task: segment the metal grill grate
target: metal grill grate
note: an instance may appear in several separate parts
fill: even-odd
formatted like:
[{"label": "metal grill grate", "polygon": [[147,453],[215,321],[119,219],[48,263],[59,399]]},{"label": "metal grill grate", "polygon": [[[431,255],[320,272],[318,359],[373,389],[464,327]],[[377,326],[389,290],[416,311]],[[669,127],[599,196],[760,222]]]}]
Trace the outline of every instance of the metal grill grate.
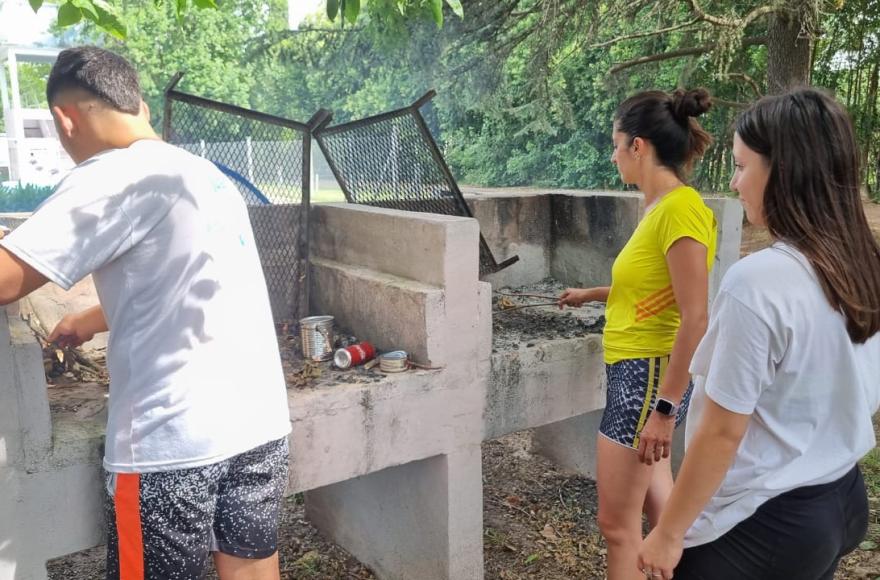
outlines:
[{"label": "metal grill grate", "polygon": [[[356,121],[329,127],[330,115],[325,113],[314,134],[348,202],[409,211],[469,217],[473,217],[418,108],[435,96],[432,90],[409,107]],[[481,276],[496,272],[516,262],[517,255],[498,265],[481,234],[479,255]]]},{"label": "metal grill grate", "polygon": [[309,168],[312,126],[179,92],[173,89],[182,75],[178,72],[166,90],[163,139],[212,161],[235,183],[247,204],[270,297],[273,315],[277,322],[287,322],[308,315],[308,218],[310,197]]}]

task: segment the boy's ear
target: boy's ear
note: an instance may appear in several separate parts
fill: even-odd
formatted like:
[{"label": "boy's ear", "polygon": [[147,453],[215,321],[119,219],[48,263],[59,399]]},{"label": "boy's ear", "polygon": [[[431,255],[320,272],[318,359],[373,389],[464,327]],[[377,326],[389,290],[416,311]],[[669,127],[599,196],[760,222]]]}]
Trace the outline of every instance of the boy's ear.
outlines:
[{"label": "boy's ear", "polygon": [[54,105],[50,109],[56,121],[57,128],[60,134],[69,139],[71,138],[76,131],[77,122],[79,115],[74,105]]}]

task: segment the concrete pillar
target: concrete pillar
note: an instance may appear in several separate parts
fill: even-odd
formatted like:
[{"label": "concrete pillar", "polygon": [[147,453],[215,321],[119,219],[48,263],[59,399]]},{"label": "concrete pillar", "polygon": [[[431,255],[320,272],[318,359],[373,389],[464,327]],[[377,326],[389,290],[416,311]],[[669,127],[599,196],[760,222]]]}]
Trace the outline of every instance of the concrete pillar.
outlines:
[{"label": "concrete pillar", "polygon": [[596,440],[601,419],[604,408],[534,429],[532,440],[532,451],[545,457],[564,469],[592,479],[596,479]]},{"label": "concrete pillar", "polygon": [[716,295],[722,279],[727,270],[740,258],[743,214],[742,205],[738,199],[723,197],[704,198],[706,205],[714,212],[718,226],[718,238],[715,261],[709,280],[709,299],[711,303]]},{"label": "concrete pillar", "polygon": [[482,527],[482,477],[479,445],[472,445],[446,455],[434,456],[306,492],[306,510],[309,520],[330,538],[376,572],[384,580],[479,580],[483,578]]}]

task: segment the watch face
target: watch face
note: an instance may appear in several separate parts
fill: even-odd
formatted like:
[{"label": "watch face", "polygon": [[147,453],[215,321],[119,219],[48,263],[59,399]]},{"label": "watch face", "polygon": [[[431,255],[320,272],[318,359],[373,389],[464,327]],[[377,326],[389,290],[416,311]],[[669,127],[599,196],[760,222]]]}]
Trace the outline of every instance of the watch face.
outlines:
[{"label": "watch face", "polygon": [[662,414],[667,415],[672,415],[674,407],[672,403],[666,400],[662,399],[658,399],[655,406],[655,410]]}]

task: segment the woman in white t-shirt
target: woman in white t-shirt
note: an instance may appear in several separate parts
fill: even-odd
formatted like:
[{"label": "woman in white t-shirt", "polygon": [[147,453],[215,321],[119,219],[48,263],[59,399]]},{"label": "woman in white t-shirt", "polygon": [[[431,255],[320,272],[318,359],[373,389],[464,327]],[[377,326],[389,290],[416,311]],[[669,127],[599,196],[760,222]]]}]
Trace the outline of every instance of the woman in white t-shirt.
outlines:
[{"label": "woman in white t-shirt", "polygon": [[849,116],[835,100],[817,89],[803,88],[760,100],[737,119],[733,150],[735,169],[730,187],[739,193],[750,223],[768,228],[774,245],[741,260],[726,275],[713,306],[709,328],[690,364],[696,384],[689,413],[686,456],[672,493],[658,523],[640,549],[639,567],[647,577],[686,579],[811,580],[832,578],[841,557],[856,547],[867,530],[868,509],[865,488],[856,462],[876,444],[871,419],[880,398],[880,249],[867,224],[860,195],[857,145]]}]

